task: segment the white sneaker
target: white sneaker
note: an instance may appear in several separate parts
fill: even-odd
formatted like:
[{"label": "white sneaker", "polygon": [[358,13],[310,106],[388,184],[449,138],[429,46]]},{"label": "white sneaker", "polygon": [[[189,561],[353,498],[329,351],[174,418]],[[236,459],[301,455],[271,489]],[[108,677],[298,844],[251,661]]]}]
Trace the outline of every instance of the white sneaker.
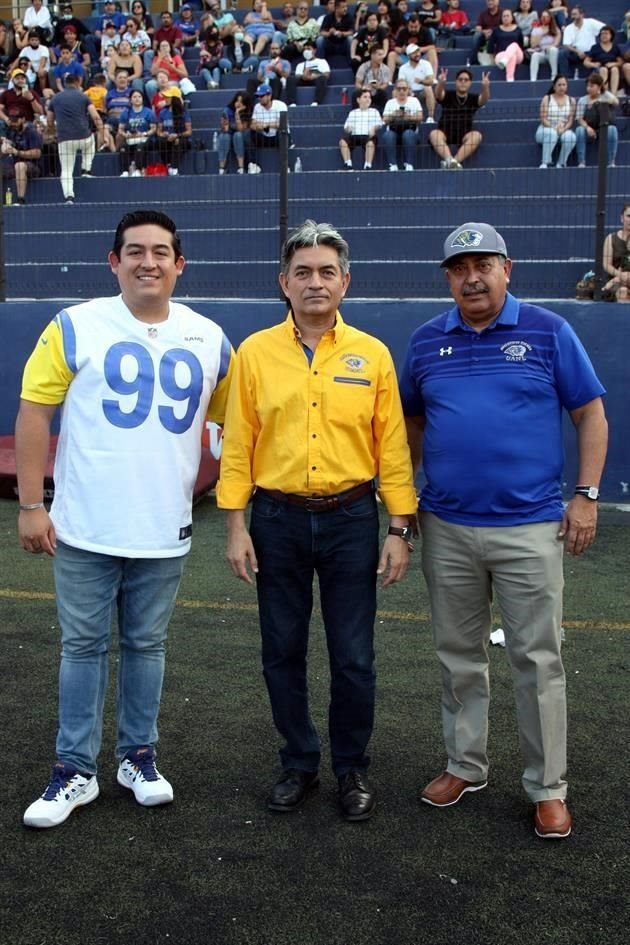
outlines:
[{"label": "white sneaker", "polygon": [[389,171],[392,172],[397,172],[398,170],[398,166],[395,164],[390,164],[389,167]]},{"label": "white sneaker", "polygon": [[44,793],[28,807],[23,817],[23,821],[26,826],[38,828],[48,828],[56,826],[64,822],[75,808],[86,805],[97,798],[99,794],[99,787],[95,776],[88,777],[79,773],[75,768],[63,762],[56,762],[53,767],[51,779]]},{"label": "white sneaker", "polygon": [[137,170],[134,170],[131,176],[136,177],[141,177],[142,175],[142,173],[140,169],[135,169]]},{"label": "white sneaker", "polygon": [[179,174],[178,168],[170,167],[168,169],[168,175],[171,176],[178,176]]},{"label": "white sneaker", "polygon": [[[372,164],[367,162],[365,162],[363,166],[363,169],[366,170],[372,169]],[[352,167],[351,163],[349,166]]]},{"label": "white sneaker", "polygon": [[539,166],[540,169],[547,169],[548,165],[545,163],[541,163]]},{"label": "white sneaker", "polygon": [[121,178],[125,177],[129,177],[129,172],[127,171],[123,171],[120,175]]},{"label": "white sneaker", "polygon": [[406,162],[404,165],[404,170],[407,171],[412,171],[414,170],[414,166],[410,163]]},{"label": "white sneaker", "polygon": [[225,173],[225,168],[221,167],[218,170],[218,174],[220,175],[224,175]]},{"label": "white sneaker", "polygon": [[311,107],[318,107],[318,102],[313,101],[311,104]]},{"label": "white sneaker", "polygon": [[237,175],[243,175],[244,173],[244,168],[240,167],[237,170]]},{"label": "white sneaker", "polygon": [[255,163],[251,161],[248,165],[248,173],[251,174],[257,174],[261,173],[261,167]]},{"label": "white sneaker", "polygon": [[128,752],[120,763],[117,774],[117,780],[120,785],[133,791],[136,801],[143,806],[153,806],[173,802],[173,790],[171,785],[158,771],[155,764],[155,753],[152,747],[147,746]]},{"label": "white sneaker", "polygon": [[425,121],[425,124],[435,124],[435,120],[434,117],[430,116],[428,116]]}]

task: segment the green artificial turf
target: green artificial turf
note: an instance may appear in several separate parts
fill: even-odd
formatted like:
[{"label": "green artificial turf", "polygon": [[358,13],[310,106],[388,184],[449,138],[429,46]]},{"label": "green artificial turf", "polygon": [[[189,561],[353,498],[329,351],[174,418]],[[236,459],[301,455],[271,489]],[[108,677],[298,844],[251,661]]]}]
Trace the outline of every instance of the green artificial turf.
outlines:
[{"label": "green artificial turf", "polygon": [[427,598],[416,553],[406,582],[380,594],[377,628],[378,704],[370,773],[379,793],[377,814],[370,822],[349,825],[338,818],[326,738],[327,662],[319,613],[313,619],[310,667],[312,707],[325,749],[321,788],[299,813],[275,816],[264,809],[265,794],[277,774],[277,743],[260,670],[255,591],[233,579],[224,560],[224,520],[209,499],[195,511],[194,545],[171,627],[160,725],[159,766],[175,787],[174,805],[144,810],[115,782],[113,694],[109,693],[100,773],[101,797],[54,830],[32,831],[21,826],[22,811],[44,787],[54,752],[59,641],[49,560],[21,553],[14,538],[15,504],[0,502],[0,634],[3,662],[1,691],[3,777],[0,945],[416,945],[620,945],[628,939],[628,734],[630,658],[629,553],[630,517],[604,514],[595,548],[582,560],[566,560],[565,659],[568,680],[570,721],[569,798],[576,828],[567,842],[540,841],[533,836],[530,807],[520,785],[521,766],[506,650],[491,648],[490,787],[443,812],[419,803],[419,789],[443,767],[437,665],[432,650]]}]

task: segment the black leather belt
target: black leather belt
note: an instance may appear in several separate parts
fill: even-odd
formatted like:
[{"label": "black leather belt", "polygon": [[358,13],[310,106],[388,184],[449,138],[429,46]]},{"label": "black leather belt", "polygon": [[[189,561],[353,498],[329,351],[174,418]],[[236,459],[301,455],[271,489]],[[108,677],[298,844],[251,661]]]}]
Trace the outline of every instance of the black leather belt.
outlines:
[{"label": "black leather belt", "polygon": [[363,496],[375,491],[374,481],[370,480],[339,494],[324,496],[307,496],[285,493],[278,490],[269,490],[258,486],[255,493],[268,496],[280,502],[297,506],[311,512],[319,512],[330,511],[350,503]]}]

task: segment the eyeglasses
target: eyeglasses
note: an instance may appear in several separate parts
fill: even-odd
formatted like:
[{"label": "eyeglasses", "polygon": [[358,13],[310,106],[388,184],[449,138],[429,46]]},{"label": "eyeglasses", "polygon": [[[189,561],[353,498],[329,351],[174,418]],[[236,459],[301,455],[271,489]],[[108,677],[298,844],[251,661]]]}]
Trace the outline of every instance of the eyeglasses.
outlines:
[{"label": "eyeglasses", "polygon": [[409,87],[404,85],[398,85],[394,87],[397,90],[401,90],[408,91],[409,89]]}]

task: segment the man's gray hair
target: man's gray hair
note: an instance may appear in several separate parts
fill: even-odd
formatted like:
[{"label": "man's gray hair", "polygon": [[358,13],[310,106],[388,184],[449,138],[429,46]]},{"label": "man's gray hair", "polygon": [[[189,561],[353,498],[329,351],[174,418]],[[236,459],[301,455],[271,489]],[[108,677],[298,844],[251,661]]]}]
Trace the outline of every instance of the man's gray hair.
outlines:
[{"label": "man's gray hair", "polygon": [[299,249],[312,247],[320,245],[329,246],[337,252],[339,265],[343,275],[347,274],[350,268],[349,257],[349,247],[347,242],[335,228],[330,223],[319,223],[308,219],[292,231],[283,245],[281,253],[281,269],[283,273],[287,272],[294,254]]}]

